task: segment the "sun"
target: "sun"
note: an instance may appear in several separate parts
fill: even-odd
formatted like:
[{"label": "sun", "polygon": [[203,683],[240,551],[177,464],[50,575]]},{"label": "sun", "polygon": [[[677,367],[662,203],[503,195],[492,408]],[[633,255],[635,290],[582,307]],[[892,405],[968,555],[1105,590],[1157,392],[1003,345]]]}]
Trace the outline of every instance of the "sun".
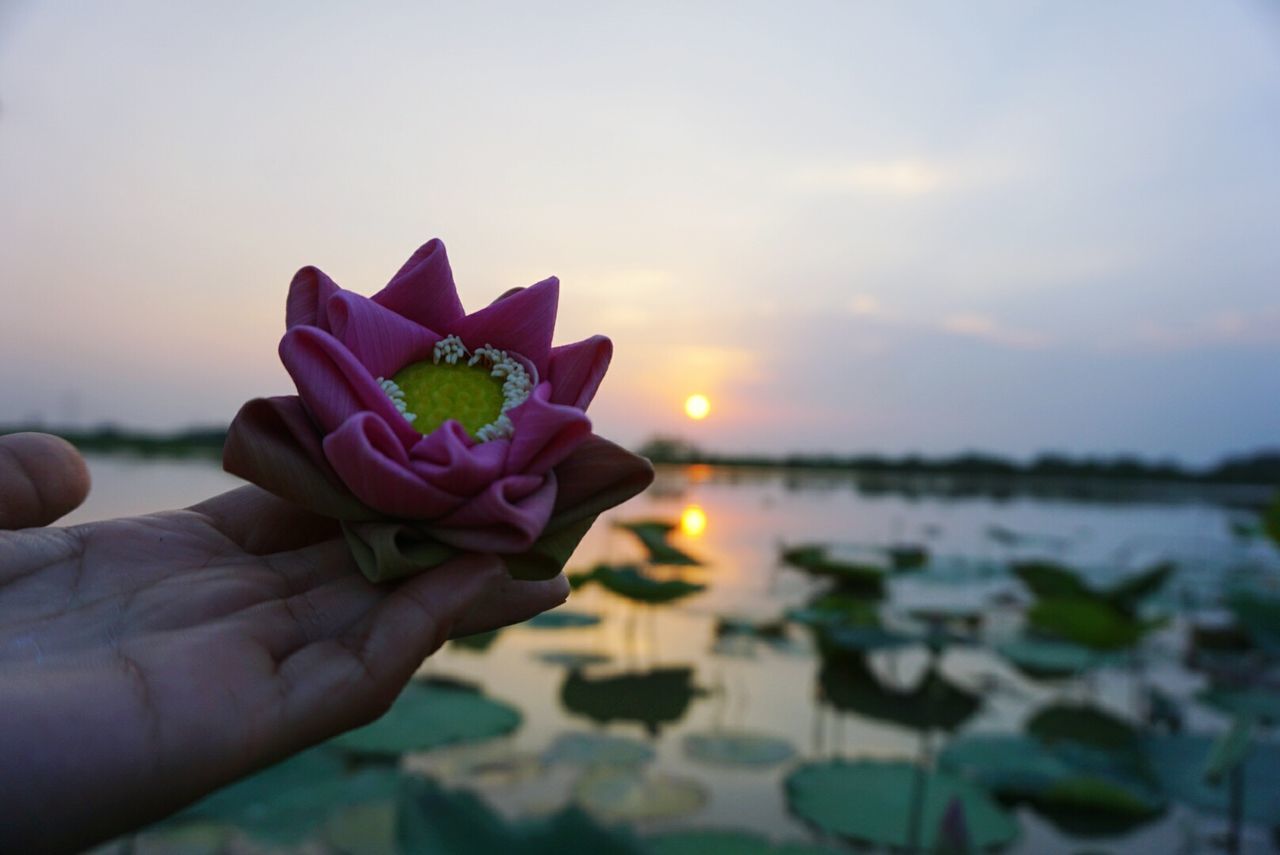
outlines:
[{"label": "sun", "polygon": [[684,406],[685,411],[688,417],[694,420],[701,420],[707,417],[711,408],[710,400],[704,394],[692,394],[686,400]]},{"label": "sun", "polygon": [[686,535],[692,537],[698,537],[705,531],[707,524],[707,516],[701,507],[697,505],[689,505],[683,510],[680,520],[681,531]]}]

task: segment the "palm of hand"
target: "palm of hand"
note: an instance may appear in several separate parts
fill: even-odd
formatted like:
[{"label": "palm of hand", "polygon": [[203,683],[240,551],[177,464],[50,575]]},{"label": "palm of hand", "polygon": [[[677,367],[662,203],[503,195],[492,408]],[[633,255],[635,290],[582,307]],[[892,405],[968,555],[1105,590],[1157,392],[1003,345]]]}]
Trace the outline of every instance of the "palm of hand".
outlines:
[{"label": "palm of hand", "polygon": [[[567,592],[562,578],[546,584],[506,581],[496,560],[470,555],[395,587],[372,585],[355,571],[346,546],[328,522],[304,515],[254,488],[243,488],[187,510],[61,529],[34,529],[0,533],[0,667],[5,675],[0,697],[11,723],[0,736],[0,767],[19,772],[0,780],[0,797],[12,816],[39,817],[51,800],[67,814],[77,802],[89,802],[94,810],[63,844],[74,847],[153,819],[240,775],[378,715],[425,657],[448,637],[508,624],[559,603]],[[47,845],[51,829],[28,829]],[[31,741],[43,747],[33,759]]]}]

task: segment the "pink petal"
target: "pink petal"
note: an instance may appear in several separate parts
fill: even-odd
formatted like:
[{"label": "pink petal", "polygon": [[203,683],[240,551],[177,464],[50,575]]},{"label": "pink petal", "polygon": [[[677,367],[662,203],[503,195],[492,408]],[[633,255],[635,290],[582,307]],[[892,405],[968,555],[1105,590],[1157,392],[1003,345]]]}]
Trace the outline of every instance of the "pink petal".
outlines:
[{"label": "pink petal", "polygon": [[315,326],[325,330],[329,329],[326,310],[326,306],[330,298],[341,291],[333,280],[317,268],[310,266],[303,268],[296,273],[291,282],[286,302],[286,328],[290,329],[299,325]]},{"label": "pink petal", "polygon": [[408,519],[431,519],[456,509],[463,499],[424,481],[409,469],[409,458],[401,441],[381,418],[369,412],[356,413],[323,440],[323,446],[326,457],[345,485],[364,503],[383,513]]},{"label": "pink petal", "polygon": [[537,367],[539,374],[546,375],[558,303],[559,282],[554,276],[530,287],[518,291],[454,323],[447,331],[459,336],[467,346],[473,350],[487,344],[504,350],[513,351],[527,358]]},{"label": "pink petal", "polygon": [[325,433],[334,431],[349,418],[359,412],[371,411],[386,422],[405,448],[417,442],[421,435],[402,417],[365,367],[339,342],[330,334],[311,326],[299,325],[287,331],[280,344],[280,358],[295,382],[302,402]]},{"label": "pink petal", "polygon": [[430,358],[433,346],[441,337],[424,327],[360,295],[344,291],[335,295],[328,303],[328,317],[331,331],[369,371],[373,376],[390,378],[406,364]]},{"label": "pink petal", "polygon": [[554,472],[543,476],[513,475],[497,481],[488,489],[438,521],[438,527],[432,527],[432,535],[442,542],[460,549],[483,552],[513,553],[528,550],[541,535],[550,517],[555,501],[557,483]]},{"label": "pink petal", "polygon": [[450,419],[430,434],[422,437],[409,451],[412,470],[424,480],[461,496],[472,496],[486,488],[501,476],[504,470],[510,444],[505,439],[476,444],[457,421]]},{"label": "pink petal", "polygon": [[613,348],[609,338],[597,335],[582,341],[551,349],[547,378],[552,386],[551,402],[586,410],[593,398],[610,364]]},{"label": "pink petal", "polygon": [[510,452],[507,459],[507,472],[539,475],[548,471],[566,458],[583,441],[590,435],[591,422],[580,408],[550,402],[551,384],[544,382],[537,387],[526,401],[509,413],[514,426]]},{"label": "pink petal", "polygon": [[464,316],[464,310],[458,297],[444,245],[439,239],[433,239],[418,249],[380,292],[372,297],[373,301],[429,329],[443,333],[450,331],[452,324]]}]

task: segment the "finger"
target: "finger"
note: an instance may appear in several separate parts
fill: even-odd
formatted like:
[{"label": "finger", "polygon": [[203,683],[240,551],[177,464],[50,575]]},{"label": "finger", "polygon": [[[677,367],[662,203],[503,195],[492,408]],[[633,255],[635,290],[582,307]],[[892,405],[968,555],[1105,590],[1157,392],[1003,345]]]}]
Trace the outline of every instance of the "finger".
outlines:
[{"label": "finger", "polygon": [[32,433],[18,433],[0,437],[0,529],[13,529],[48,525],[77,507],[83,502],[90,489],[90,478],[86,464],[74,446],[62,439],[48,434]]},{"label": "finger", "polygon": [[286,696],[286,717],[295,731],[314,742],[366,722],[386,710],[423,660],[446,640],[455,622],[470,610],[475,601],[506,572],[495,557],[470,554],[451,560],[402,583],[388,594],[346,636],[306,645],[280,663],[277,673]]},{"label": "finger", "polygon": [[570,590],[569,582],[562,574],[546,581],[526,581],[516,580],[504,574],[501,580],[487,588],[467,612],[454,625],[451,637],[459,637],[489,631],[521,622],[562,604],[567,600]]},{"label": "finger", "polygon": [[301,548],[341,536],[337,521],[318,516],[252,485],[225,492],[188,508],[204,516],[214,528],[246,552],[257,556]]}]

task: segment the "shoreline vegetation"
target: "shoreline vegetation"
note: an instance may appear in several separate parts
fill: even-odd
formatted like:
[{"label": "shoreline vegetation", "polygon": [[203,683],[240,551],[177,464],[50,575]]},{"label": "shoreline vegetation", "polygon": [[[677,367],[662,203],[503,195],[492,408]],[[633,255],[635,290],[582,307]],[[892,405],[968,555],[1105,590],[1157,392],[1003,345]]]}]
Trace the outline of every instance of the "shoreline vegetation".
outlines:
[{"label": "shoreline vegetation", "polygon": [[[1172,461],[1147,461],[1131,454],[1108,457],[1043,454],[1024,462],[986,452],[970,452],[941,456],[861,454],[726,454],[707,451],[678,438],[656,437],[636,450],[657,465],[705,466],[741,472],[769,472],[849,475],[858,478],[860,488],[895,490],[913,488],[926,493],[946,491],[948,485],[961,485],[961,492],[1034,492],[1047,485],[1144,485],[1147,489],[1176,488],[1244,488],[1261,496],[1280,487],[1280,448],[1229,456],[1210,466],[1191,467]],[[63,437],[86,453],[174,459],[219,458],[226,433],[225,427],[207,426],[168,432],[139,431],[109,425],[79,430],[36,424],[0,427],[0,435],[25,431],[39,431]]]}]

